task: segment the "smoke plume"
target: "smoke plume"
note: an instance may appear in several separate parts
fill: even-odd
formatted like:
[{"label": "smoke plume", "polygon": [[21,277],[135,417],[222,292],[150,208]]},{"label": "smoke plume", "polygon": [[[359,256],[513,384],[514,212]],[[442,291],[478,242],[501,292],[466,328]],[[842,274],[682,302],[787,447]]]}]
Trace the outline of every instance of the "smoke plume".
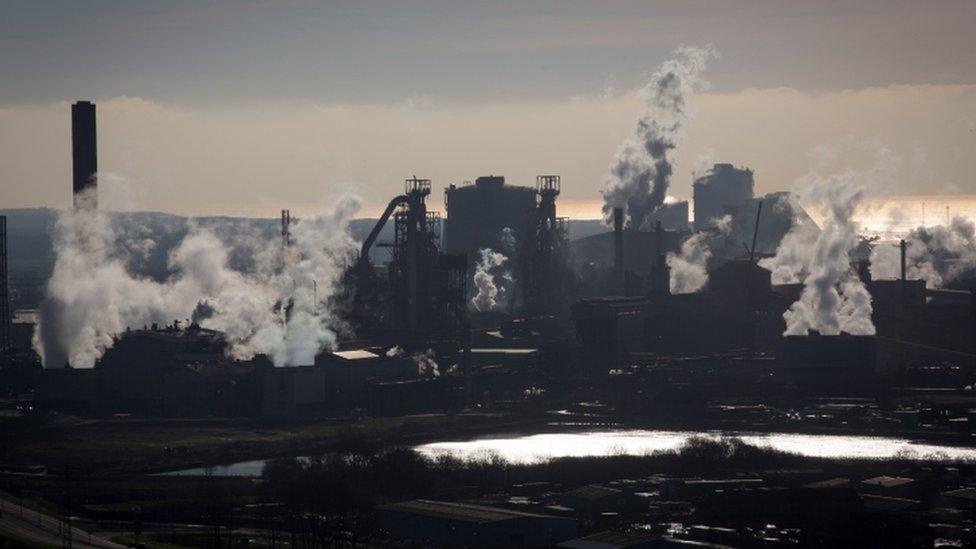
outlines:
[{"label": "smoke plume", "polygon": [[[948,226],[918,227],[910,231],[906,238],[907,243],[906,256],[906,276],[911,279],[924,279],[929,288],[940,288],[965,276],[971,276],[976,268],[976,227],[973,222],[965,218],[956,216],[952,219]],[[873,278],[882,279],[891,279],[900,277],[900,252],[897,243],[879,243],[872,248],[871,259],[871,273]]]},{"label": "smoke plume", "polygon": [[875,165],[869,170],[850,169],[836,173],[827,173],[839,153],[825,146],[818,150],[819,158],[813,170],[795,183],[793,192],[802,203],[821,210],[824,220],[822,229],[816,236],[810,230],[795,225],[780,244],[776,256],[760,262],[762,266],[771,269],[778,280],[802,281],[804,287],[800,297],[783,316],[787,325],[785,335],[805,335],[814,329],[825,335],[836,335],[843,332],[855,335],[871,335],[876,332],[871,318],[872,311],[871,296],[850,265],[850,252],[858,243],[858,232],[854,217],[866,193],[891,178],[895,162],[889,150],[877,144],[861,144],[873,151]]},{"label": "smoke plume", "polygon": [[712,239],[717,238],[725,238],[731,233],[732,221],[731,215],[726,215],[715,220],[716,231],[700,231],[694,234],[682,243],[680,254],[669,252],[666,259],[670,272],[670,290],[672,294],[693,293],[700,291],[708,283],[707,263],[712,254]]},{"label": "smoke plume", "polygon": [[500,238],[499,238],[503,251],[511,255],[515,254],[517,242],[512,229],[508,227],[502,229]]},{"label": "smoke plume", "polygon": [[[58,368],[68,364],[77,368],[90,368],[114,342],[115,337],[127,329],[194,317],[202,327],[224,332],[229,356],[243,360],[259,353],[269,355],[277,366],[310,364],[321,349],[334,346],[340,323],[334,311],[342,273],[355,254],[355,243],[346,230],[348,221],[358,209],[358,200],[344,199],[334,212],[298,222],[292,229],[293,245],[283,250],[278,239],[244,235],[228,245],[211,231],[194,226],[169,256],[169,268],[175,274],[162,283],[133,275],[127,267],[132,250],[117,244],[122,238],[106,215],[87,205],[60,214],[54,233],[56,260],[34,336],[34,344],[46,368]],[[247,273],[230,268],[230,257],[238,246],[245,248],[253,266]]]},{"label": "smoke plume", "polygon": [[489,248],[484,248],[479,251],[480,258],[475,266],[474,281],[477,291],[471,302],[477,311],[493,311],[499,306],[499,296],[504,293],[504,288],[498,285],[492,272],[499,269],[507,260],[506,256]]},{"label": "smoke plume", "polygon": [[707,83],[702,76],[708,59],[718,55],[713,48],[682,47],[675,51],[675,57],[664,62],[641,92],[644,103],[644,110],[637,120],[633,134],[622,143],[615,155],[601,193],[604,199],[603,212],[606,224],[611,224],[613,207],[625,207],[628,218],[628,227],[641,229],[651,214],[664,202],[673,168],[672,163],[668,156],[669,151],[676,147],[686,116],[686,97],[696,91],[707,88]]},{"label": "smoke plume", "polygon": [[411,358],[417,364],[419,376],[424,377],[436,378],[441,376],[440,367],[434,359],[435,355],[432,349],[428,349],[426,352],[420,353],[414,353]]}]

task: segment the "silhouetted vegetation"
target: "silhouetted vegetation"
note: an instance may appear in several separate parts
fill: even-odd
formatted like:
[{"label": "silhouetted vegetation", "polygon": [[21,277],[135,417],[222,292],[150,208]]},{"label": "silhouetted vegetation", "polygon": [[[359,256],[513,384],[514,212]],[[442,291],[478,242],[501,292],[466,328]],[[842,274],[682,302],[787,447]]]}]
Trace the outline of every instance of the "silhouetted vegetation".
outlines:
[{"label": "silhouetted vegetation", "polygon": [[329,455],[313,458],[286,458],[269,461],[263,472],[269,497],[285,503],[294,513],[311,512],[330,514],[355,507],[370,506],[383,501],[416,497],[447,497],[496,491],[523,482],[548,482],[558,485],[576,485],[601,482],[627,477],[641,477],[654,474],[692,475],[705,470],[717,474],[744,469],[778,467],[801,462],[803,457],[749,445],[736,438],[692,437],[679,450],[639,456],[625,455],[561,458],[530,464],[515,464],[507,462],[497,455],[489,454],[473,459],[463,459],[449,455],[426,457],[408,448],[396,447],[371,451]]}]

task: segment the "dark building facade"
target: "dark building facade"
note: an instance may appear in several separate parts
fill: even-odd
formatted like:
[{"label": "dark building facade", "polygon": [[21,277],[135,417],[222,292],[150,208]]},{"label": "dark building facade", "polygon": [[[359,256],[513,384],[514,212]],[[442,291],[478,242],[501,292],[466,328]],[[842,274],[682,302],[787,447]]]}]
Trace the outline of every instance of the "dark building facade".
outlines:
[{"label": "dark building facade", "polygon": [[727,208],[734,207],[752,199],[754,182],[753,173],[750,169],[739,169],[730,164],[715,164],[712,169],[694,181],[693,186],[693,194],[695,214],[695,229],[700,230],[708,228],[714,225],[714,220],[725,215]]},{"label": "dark building facade", "polygon": [[536,189],[531,187],[506,185],[504,176],[479,176],[473,185],[451,185],[445,189],[445,206],[447,214],[444,233],[444,248],[446,253],[466,253],[473,261],[481,248],[489,248],[510,255],[511,253],[503,239],[504,229],[510,229],[516,241],[524,234],[531,220],[530,216],[536,206],[537,194]]},{"label": "dark building facade", "polygon": [[688,201],[676,201],[678,202],[665,203],[660,206],[652,213],[648,217],[647,225],[654,227],[659,221],[663,229],[669,230],[684,231],[689,228],[689,205]]},{"label": "dark building facade", "polygon": [[[72,142],[73,184],[73,194],[75,198],[75,206],[78,207],[78,197],[83,191],[96,188],[97,156],[96,107],[94,103],[87,101],[78,101],[72,105],[71,112]],[[96,205],[95,196],[90,196],[92,206]]]}]

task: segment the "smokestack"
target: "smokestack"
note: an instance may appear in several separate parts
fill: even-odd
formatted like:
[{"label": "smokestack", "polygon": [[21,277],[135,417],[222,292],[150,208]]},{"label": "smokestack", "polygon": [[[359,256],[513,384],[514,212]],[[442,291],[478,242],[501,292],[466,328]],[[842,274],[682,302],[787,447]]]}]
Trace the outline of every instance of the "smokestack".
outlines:
[{"label": "smokestack", "polygon": [[655,236],[656,256],[660,257],[664,253],[663,248],[663,230],[662,225],[660,221],[656,221],[655,226]]},{"label": "smokestack", "polygon": [[97,183],[96,178],[97,164],[96,108],[94,103],[87,101],[78,101],[71,106],[72,134],[73,188],[74,207],[79,208],[79,196],[84,190],[93,189],[90,206],[97,209]]},{"label": "smokestack", "polygon": [[6,216],[0,216],[0,353],[6,352],[10,350],[12,346],[11,339],[11,318],[9,306],[7,259],[7,247]]},{"label": "smokestack", "polygon": [[290,237],[290,210],[283,209],[281,212],[281,225],[282,247],[287,247],[291,244]]},{"label": "smokestack", "polygon": [[624,266],[623,261],[623,226],[624,216],[622,207],[615,207],[613,210],[614,236],[614,266],[617,276],[622,279]]},{"label": "smokestack", "polygon": [[900,244],[900,278],[903,283],[907,280],[906,273],[906,241],[901,239]]}]

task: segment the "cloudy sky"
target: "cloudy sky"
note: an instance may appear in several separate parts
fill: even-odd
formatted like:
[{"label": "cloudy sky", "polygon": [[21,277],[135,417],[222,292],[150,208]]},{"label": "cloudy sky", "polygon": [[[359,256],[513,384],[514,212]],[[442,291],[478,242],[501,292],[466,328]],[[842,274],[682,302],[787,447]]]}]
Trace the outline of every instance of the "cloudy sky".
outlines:
[{"label": "cloudy sky", "polygon": [[712,87],[692,100],[693,118],[677,151],[672,195],[689,197],[692,172],[711,162],[729,162],[754,168],[759,192],[786,189],[812,166],[810,151],[819,145],[860,140],[881,141],[899,156],[899,169],[888,190],[892,194],[976,194],[976,32],[976,1],[761,1],[519,2],[440,2],[170,1],[164,2],[0,0],[0,207],[65,206],[69,203],[69,102],[86,98],[98,102],[103,204],[115,209],[157,210],[184,214],[237,214],[273,216],[284,206],[300,214],[318,210],[344,192],[362,196],[366,214],[376,210],[412,175],[433,178],[435,189],[493,172],[525,184],[542,172],[563,175],[563,211],[588,218],[597,216],[598,192],[615,149],[631,130],[640,105],[634,91],[680,45],[713,45],[721,54],[706,71]]}]

